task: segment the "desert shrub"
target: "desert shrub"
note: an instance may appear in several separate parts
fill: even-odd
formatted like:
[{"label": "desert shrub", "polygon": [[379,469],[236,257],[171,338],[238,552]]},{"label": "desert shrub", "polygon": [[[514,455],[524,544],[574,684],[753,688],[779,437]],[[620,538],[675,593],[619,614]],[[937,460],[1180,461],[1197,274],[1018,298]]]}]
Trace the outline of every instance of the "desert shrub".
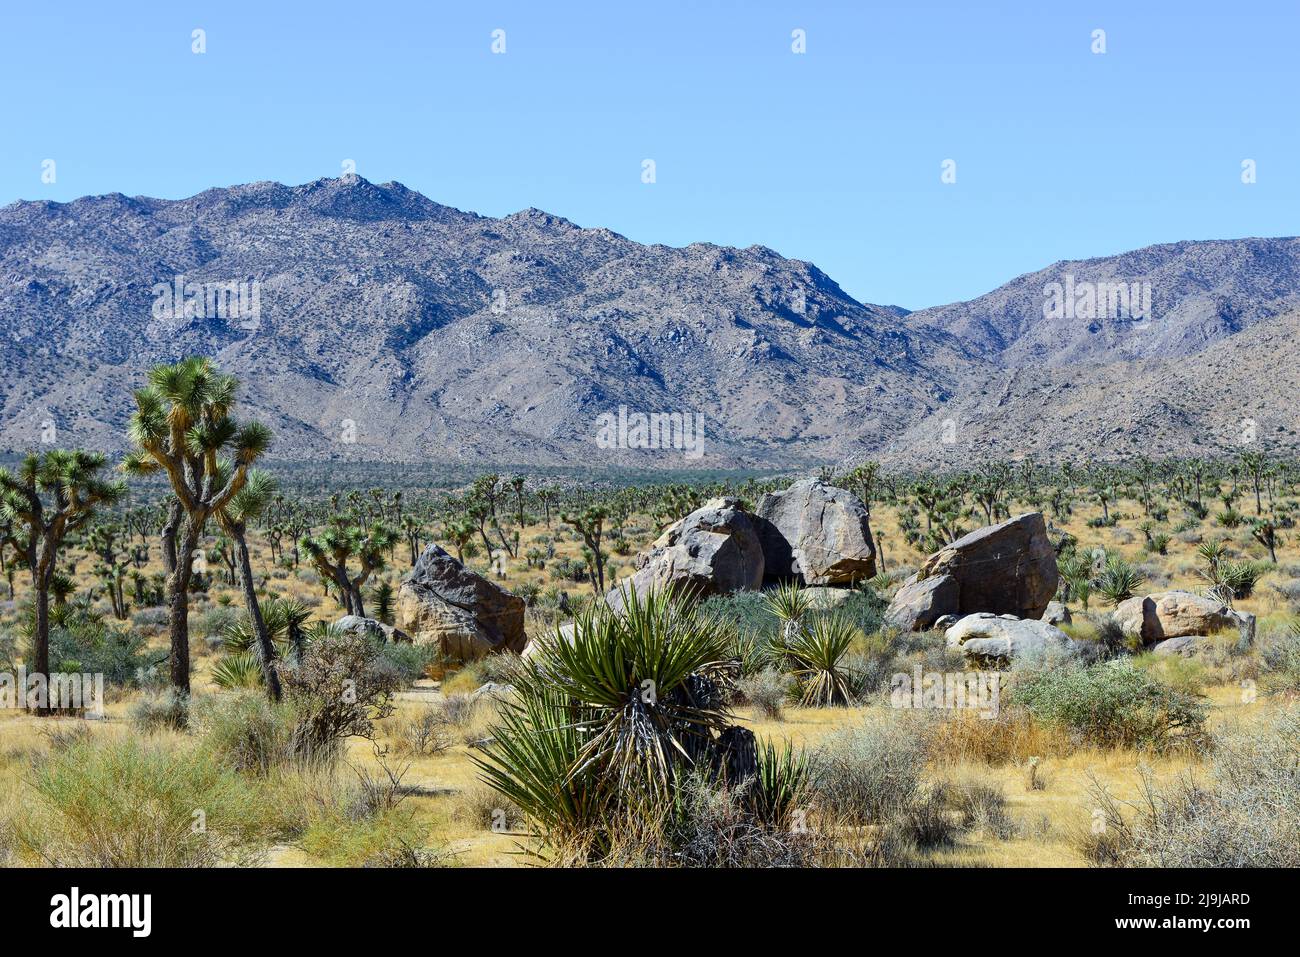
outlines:
[{"label": "desert shrub", "polygon": [[224,605],[218,605],[198,615],[196,622],[191,623],[193,634],[198,637],[219,639],[229,629],[237,625],[241,613],[235,608]]},{"label": "desert shrub", "polygon": [[453,740],[449,730],[449,724],[446,709],[436,706],[429,706],[403,721],[398,726],[396,748],[401,753],[419,756],[425,756],[442,753],[452,746]]},{"label": "desert shrub", "polygon": [[305,645],[301,660],[279,660],[277,664],[286,699],[293,707],[297,718],[293,746],[295,754],[314,760],[325,759],[334,754],[342,741],[350,736],[373,737],[374,722],[392,713],[392,697],[400,682],[396,674],[380,660],[380,646],[364,634],[356,632],[341,632],[331,628]]},{"label": "desert shrub", "polygon": [[949,806],[958,814],[959,825],[963,830],[980,832],[1001,840],[1008,840],[1016,834],[1016,826],[1007,809],[1005,793],[999,783],[979,777],[968,777],[947,783],[946,794]]},{"label": "desert shrub", "polygon": [[439,655],[436,647],[405,642],[386,642],[380,645],[379,659],[390,667],[404,686],[408,686],[424,676],[428,668]]},{"label": "desert shrub", "polygon": [[41,730],[42,735],[46,740],[50,751],[64,751],[73,746],[88,742],[92,736],[90,729],[85,721],[77,719],[66,721],[53,721],[46,724]]},{"label": "desert shrub", "polygon": [[1011,703],[1024,707],[1036,719],[1070,730],[1086,743],[1104,747],[1133,747],[1160,750],[1183,744],[1200,745],[1204,740],[1206,708],[1196,695],[1167,686],[1126,659],[1116,659],[1082,667],[1064,667],[1018,675],[1011,691]]},{"label": "desert shrub", "polygon": [[763,597],[763,592],[734,592],[705,599],[701,604],[701,612],[721,622],[731,623],[739,635],[748,639],[751,645],[761,649],[772,644],[780,632],[780,623]]},{"label": "desert shrub", "polygon": [[270,703],[262,694],[238,694],[224,698],[200,699],[193,710],[192,720],[195,728],[202,735],[206,746],[215,758],[238,771],[263,775],[291,760],[293,733],[297,719],[287,705]]},{"label": "desert shrub", "polygon": [[1276,693],[1300,694],[1300,621],[1285,628],[1274,628],[1265,634],[1259,644],[1259,656],[1262,667],[1262,679],[1266,688]]},{"label": "desert shrub", "polygon": [[1287,604],[1289,611],[1293,614],[1300,610],[1300,578],[1289,577],[1282,581],[1271,583],[1271,586]]},{"label": "desert shrub", "polygon": [[1300,865],[1300,712],[1293,708],[1277,714],[1261,727],[1233,728],[1216,738],[1208,779],[1200,780],[1188,773],[1161,787],[1144,768],[1139,800],[1122,802],[1094,781],[1091,794],[1105,826],[1091,829],[1081,840],[1081,850],[1094,864],[1148,867],[1265,867],[1294,868]]},{"label": "desert shrub", "polygon": [[164,730],[183,731],[189,726],[190,701],[188,696],[169,688],[159,691],[148,691],[130,706],[129,718],[133,726],[144,733],[151,733]]},{"label": "desert shrub", "polygon": [[733,789],[700,772],[685,777],[674,803],[655,820],[638,819],[618,833],[607,855],[600,862],[603,866],[622,867],[637,866],[727,868],[807,867],[820,863],[831,849],[824,834],[815,830],[770,826],[754,818],[744,789]]},{"label": "desert shrub", "polygon": [[758,714],[768,718],[779,719],[784,705],[789,695],[792,683],[790,676],[770,667],[739,679],[737,688],[744,701],[754,707]]},{"label": "desert shrub", "polygon": [[139,671],[151,664],[144,651],[145,638],[139,633],[111,625],[98,613],[82,606],[68,605],[52,613],[49,645],[51,669],[56,672],[102,674],[107,684],[126,685],[134,679]]},{"label": "desert shrub", "polygon": [[457,820],[469,823],[484,830],[490,830],[502,833],[517,832],[526,827],[525,815],[519,808],[492,788],[480,785],[468,789],[460,795],[452,815]]},{"label": "desert shrub", "polygon": [[171,747],[129,738],[106,743],[83,742],[53,754],[34,769],[30,781],[36,797],[22,826],[22,843],[43,861],[58,867],[207,867],[228,864],[246,865],[257,862],[272,837],[258,789],[231,769],[192,747]]},{"label": "desert shrub", "polygon": [[812,782],[817,806],[835,819],[860,824],[883,823],[899,810],[908,807],[920,798],[922,774],[930,753],[931,734],[926,722],[918,716],[890,713],[838,729],[828,734],[812,757]]},{"label": "desert shrub", "polygon": [[1026,763],[1036,758],[1066,756],[1076,749],[1065,730],[1033,720],[1025,709],[1002,704],[996,717],[984,718],[969,710],[945,714],[934,721],[930,742],[930,757],[936,764],[981,763],[993,766]]},{"label": "desert shrub", "polygon": [[160,630],[168,626],[170,613],[168,608],[164,606],[156,606],[138,609],[131,616],[132,624],[139,629]]}]

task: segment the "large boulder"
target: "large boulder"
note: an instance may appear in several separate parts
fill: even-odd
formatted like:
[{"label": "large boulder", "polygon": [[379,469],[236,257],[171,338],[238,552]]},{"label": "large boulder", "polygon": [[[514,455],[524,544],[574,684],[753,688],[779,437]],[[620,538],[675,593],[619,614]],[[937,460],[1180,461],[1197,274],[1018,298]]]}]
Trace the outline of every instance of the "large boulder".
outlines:
[{"label": "large boulder", "polygon": [[768,579],[796,578],[808,585],[845,585],[873,577],[876,573],[875,551],[869,527],[868,512],[862,501],[850,492],[813,479],[798,481],[782,492],[764,494],[758,505],[755,516],[766,564],[765,574]]},{"label": "large boulder", "polygon": [[[1055,594],[1058,581],[1056,554],[1048,538],[1042,514],[1028,512],[998,524],[977,529],[926,558],[915,578],[899,590],[886,613],[886,620],[899,626],[922,630],[943,614],[969,615],[981,612],[1012,616],[1018,619],[1040,619]],[[913,615],[906,606],[925,601],[927,596],[940,599],[924,614]],[[955,584],[955,600],[948,600]],[[941,581],[946,577],[954,584]]]},{"label": "large boulder", "polygon": [[637,570],[631,578],[609,592],[605,600],[616,612],[623,609],[623,589],[632,589],[641,598],[652,589],[661,592],[669,591],[685,600],[695,600],[712,595],[760,588],[764,573],[764,552],[750,518],[733,498],[712,499],[671,526],[636,560]]},{"label": "large boulder", "polygon": [[914,577],[908,580],[895,594],[885,613],[884,622],[904,631],[922,631],[931,628],[943,617],[955,615],[958,611],[960,591],[956,579],[948,575],[937,575],[919,581]]},{"label": "large boulder", "polygon": [[1062,631],[1049,623],[1039,620],[1022,620],[1009,615],[996,615],[989,613],[978,613],[963,617],[945,632],[945,640],[948,647],[961,650],[968,659],[983,663],[996,661],[1006,662],[1027,656],[1071,655],[1076,652],[1076,643]]},{"label": "large boulder", "polygon": [[494,652],[522,652],[526,642],[524,627],[524,601],[470,570],[437,545],[429,545],[402,582],[399,590],[397,618],[399,628],[409,634],[415,643],[437,645],[445,658],[454,661],[476,660]]},{"label": "large boulder", "polygon": [[1135,596],[1120,603],[1111,614],[1126,636],[1143,646],[1159,643],[1169,639],[1191,636],[1206,636],[1222,630],[1237,629],[1243,643],[1248,644],[1253,641],[1255,630],[1255,615],[1234,611],[1221,600],[1182,590],[1173,590],[1146,596]]}]

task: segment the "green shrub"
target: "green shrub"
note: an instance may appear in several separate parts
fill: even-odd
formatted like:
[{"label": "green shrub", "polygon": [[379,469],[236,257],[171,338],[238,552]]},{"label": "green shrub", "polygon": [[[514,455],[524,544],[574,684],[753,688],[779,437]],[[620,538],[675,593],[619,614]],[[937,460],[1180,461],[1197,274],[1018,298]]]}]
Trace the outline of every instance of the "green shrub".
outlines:
[{"label": "green shrub", "polygon": [[405,642],[387,642],[379,646],[379,660],[386,663],[394,670],[402,684],[408,686],[423,677],[427,668],[438,658],[438,651],[435,646],[421,645]]},{"label": "green shrub", "polygon": [[1197,695],[1167,686],[1126,659],[1114,659],[1085,667],[1069,666],[1019,674],[1011,690],[1011,704],[1023,706],[1036,719],[1068,729],[1089,744],[1105,747],[1123,746],[1159,750],[1182,744],[1200,745],[1204,739],[1206,708]]},{"label": "green shrub", "polygon": [[39,800],[32,802],[22,828],[22,842],[48,864],[60,867],[203,867],[256,864],[272,838],[262,795],[254,785],[205,753],[190,747],[171,747],[129,738],[108,743],[82,742],[52,754],[32,772],[31,785]]},{"label": "green shrub", "polygon": [[182,731],[189,727],[189,697],[170,688],[156,692],[147,692],[129,707],[129,718],[133,726],[145,733],[167,730]]},{"label": "green shrub", "polygon": [[286,705],[270,703],[261,693],[244,693],[217,699],[201,699],[194,709],[193,723],[213,757],[240,772],[264,774],[291,761],[293,732],[296,722],[292,709]]},{"label": "green shrub", "polygon": [[54,672],[103,674],[106,684],[125,685],[135,680],[139,672],[151,663],[144,653],[145,638],[139,633],[108,624],[99,613],[81,606],[68,605],[51,614],[50,643],[50,665]]}]

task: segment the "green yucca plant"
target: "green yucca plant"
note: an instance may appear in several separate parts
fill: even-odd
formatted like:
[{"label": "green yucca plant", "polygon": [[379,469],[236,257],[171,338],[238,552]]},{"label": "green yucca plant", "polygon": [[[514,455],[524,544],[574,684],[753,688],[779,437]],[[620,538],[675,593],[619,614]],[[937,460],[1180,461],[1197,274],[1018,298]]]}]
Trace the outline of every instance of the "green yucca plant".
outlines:
[{"label": "green yucca plant", "polygon": [[[246,615],[236,620],[224,630],[222,638],[226,654],[212,669],[212,679],[217,686],[225,689],[259,687],[264,681],[255,630]],[[304,627],[310,615],[309,609],[298,600],[273,596],[262,603],[261,608],[266,630],[277,650],[277,657],[282,659],[298,655],[311,632]],[[256,674],[248,674],[250,666]]]},{"label": "green yucca plant", "polygon": [[779,748],[768,740],[758,746],[758,772],[752,780],[746,795],[747,803],[758,821],[773,828],[790,828],[795,811],[804,803],[810,787],[810,765],[803,750],[796,751],[788,740]]},{"label": "green yucca plant", "polygon": [[580,726],[589,735],[583,747],[579,767],[595,766],[613,774],[620,785],[634,793],[644,789],[663,795],[678,761],[693,762],[691,744],[724,729],[730,716],[722,695],[708,686],[724,675],[729,635],[712,619],[682,607],[666,594],[652,592],[643,598],[625,589],[623,614],[614,614],[604,603],[591,605],[575,619],[572,639],[547,642],[538,661],[550,684],[593,712]]},{"label": "green yucca plant", "polygon": [[716,620],[676,604],[668,594],[652,592],[643,598],[627,590],[621,615],[602,604],[589,606],[576,616],[571,640],[557,634],[539,639],[539,651],[512,674],[516,698],[503,703],[492,738],[474,758],[486,783],[521,807],[545,844],[553,848],[581,843],[598,853],[611,845],[614,830],[633,815],[653,821],[672,803],[675,786],[687,770],[708,764],[711,742],[726,728],[730,715],[724,698],[729,682],[726,654],[730,635]]},{"label": "green yucca plant", "polygon": [[843,663],[858,633],[852,621],[838,613],[813,617],[808,624],[782,636],[778,641],[777,652],[786,662],[801,688],[801,703],[806,707],[848,704],[852,697],[852,678]]},{"label": "green yucca plant", "polygon": [[257,652],[253,649],[229,652],[213,666],[211,673],[212,682],[218,687],[227,690],[260,687],[263,681],[261,662]]},{"label": "green yucca plant", "polygon": [[764,602],[769,611],[784,625],[797,624],[811,611],[811,596],[795,581],[790,581],[763,593]]},{"label": "green yucca plant", "polygon": [[536,672],[521,667],[519,694],[501,702],[493,738],[483,747],[484,756],[471,755],[484,782],[523,811],[544,845],[554,848],[586,845],[597,854],[609,848],[602,824],[615,795],[591,764],[581,768],[581,752],[587,737],[581,726],[595,715],[593,710],[576,705],[565,695],[535,678]]},{"label": "green yucca plant", "polygon": [[1094,583],[1096,590],[1115,606],[1132,597],[1135,591],[1140,588],[1145,581],[1145,577],[1126,561],[1117,556],[1112,556],[1107,561],[1103,570]]}]

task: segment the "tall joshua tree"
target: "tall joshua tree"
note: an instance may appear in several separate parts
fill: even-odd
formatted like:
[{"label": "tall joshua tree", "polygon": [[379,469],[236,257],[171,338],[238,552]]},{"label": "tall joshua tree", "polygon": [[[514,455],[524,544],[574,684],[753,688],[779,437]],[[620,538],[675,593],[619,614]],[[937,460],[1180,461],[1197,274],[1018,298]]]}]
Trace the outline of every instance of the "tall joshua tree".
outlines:
[{"label": "tall joshua tree", "polygon": [[[16,473],[0,468],[0,518],[11,524],[10,540],[23,559],[31,576],[35,603],[34,672],[49,677],[49,599],[55,578],[58,555],[67,534],[81,527],[94,516],[98,507],[118,502],[125,494],[125,483],[105,481],[101,476],[105,463],[104,455],[79,451],[53,450],[25,458]],[[48,706],[39,711],[48,714]]]},{"label": "tall joshua tree", "polygon": [[[373,573],[386,567],[386,552],[398,540],[398,533],[383,521],[377,521],[364,528],[341,519],[334,519],[319,536],[304,536],[299,545],[320,574],[335,585],[340,602],[350,615],[365,616],[362,588]],[[349,561],[354,558],[361,564],[355,577],[348,570]]]},{"label": "tall joshua tree", "polygon": [[128,425],[128,434],[135,447],[122,466],[130,474],[166,473],[175,498],[170,508],[163,540],[171,651],[171,681],[175,690],[188,694],[190,685],[188,606],[194,558],[209,519],[226,508],[246,483],[249,466],[264,453],[270,441],[270,430],[259,422],[239,423],[231,416],[239,384],[234,376],[219,372],[208,358],[191,357],[173,365],[160,365],[149,372],[148,385],[134,394],[137,408]]},{"label": "tall joshua tree", "polygon": [[247,542],[247,528],[249,521],[255,520],[265,513],[276,492],[276,481],[270,474],[260,469],[253,469],[248,472],[246,483],[217,514],[218,521],[233,543],[239,580],[251,626],[256,642],[265,685],[269,697],[275,702],[281,699],[282,691],[276,667],[276,651],[258,602]]}]

